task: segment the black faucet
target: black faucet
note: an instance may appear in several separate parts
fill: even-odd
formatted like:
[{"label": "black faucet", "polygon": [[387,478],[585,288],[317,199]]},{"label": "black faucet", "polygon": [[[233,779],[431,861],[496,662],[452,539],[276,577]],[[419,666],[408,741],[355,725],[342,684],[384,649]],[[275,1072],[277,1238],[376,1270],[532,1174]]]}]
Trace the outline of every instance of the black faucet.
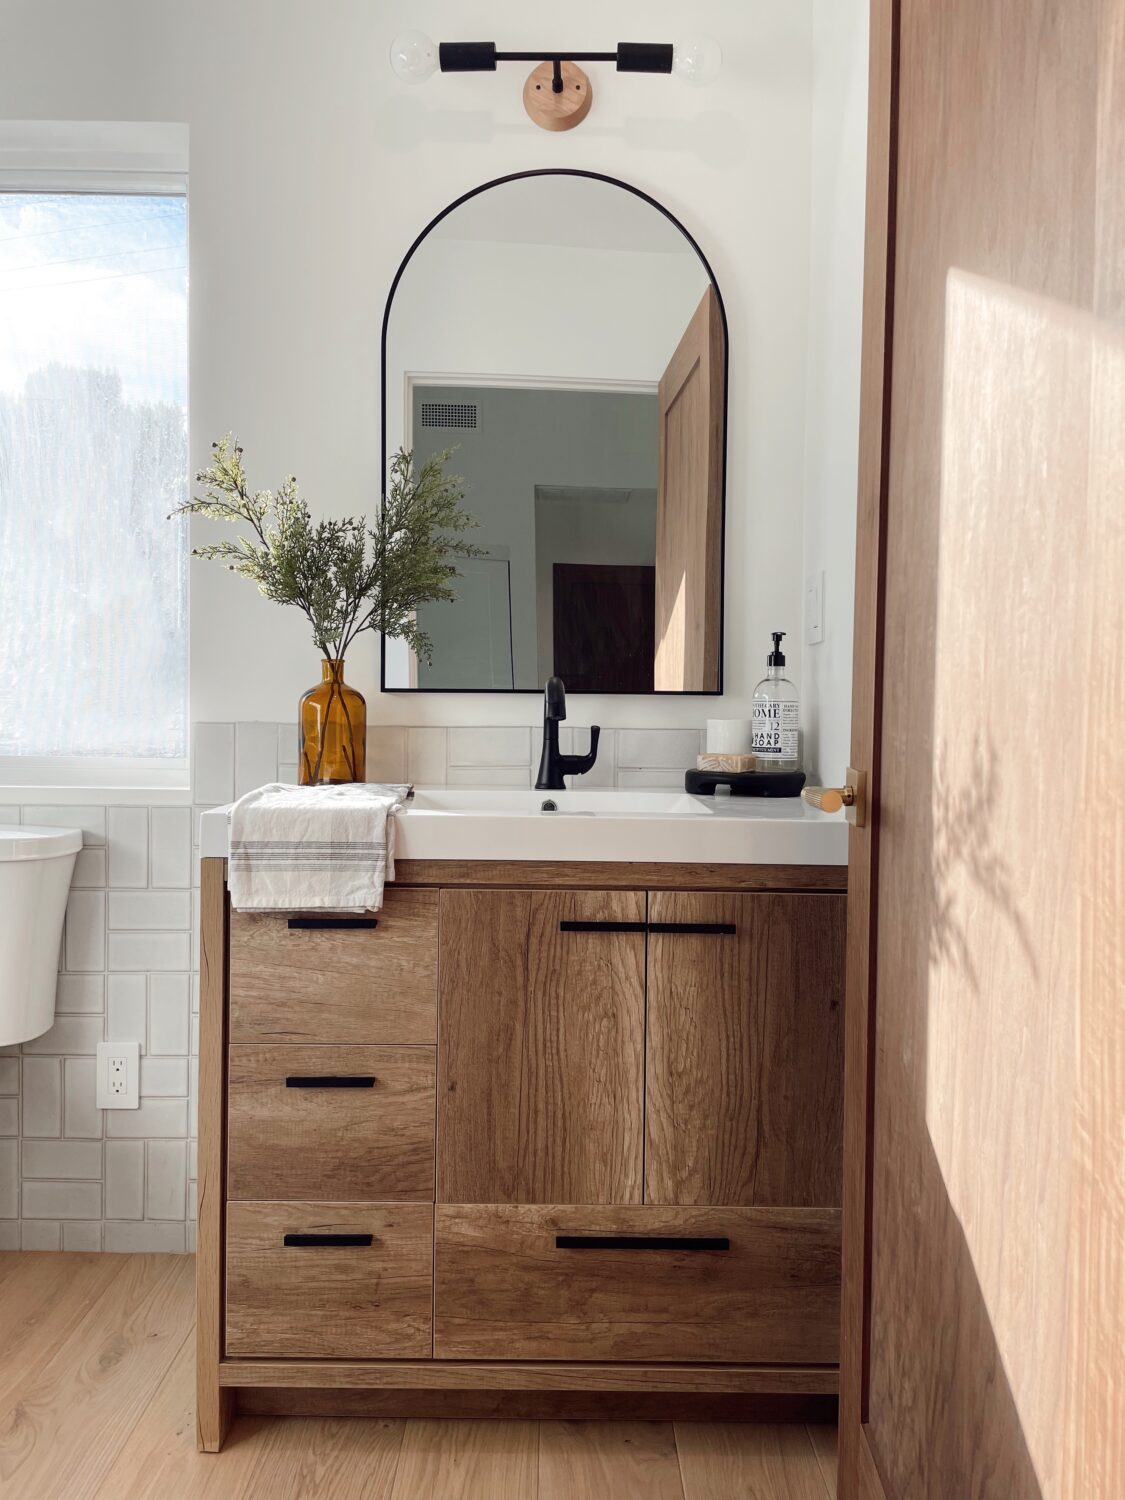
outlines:
[{"label": "black faucet", "polygon": [[587,773],[595,764],[601,726],[593,725],[590,730],[590,749],[587,755],[566,755],[559,753],[558,724],[566,718],[565,685],[559,677],[551,676],[545,685],[543,740],[541,759],[535,788],[543,790],[565,790],[564,776]]}]

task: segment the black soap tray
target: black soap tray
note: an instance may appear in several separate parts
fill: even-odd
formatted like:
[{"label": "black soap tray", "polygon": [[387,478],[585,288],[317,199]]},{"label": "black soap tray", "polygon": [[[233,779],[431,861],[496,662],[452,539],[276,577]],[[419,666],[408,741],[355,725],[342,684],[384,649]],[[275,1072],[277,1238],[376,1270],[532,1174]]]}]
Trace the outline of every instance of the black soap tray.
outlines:
[{"label": "black soap tray", "polygon": [[731,796],[750,797],[794,797],[799,795],[806,779],[804,771],[762,771],[728,772],[696,770],[690,769],[685,772],[685,791],[697,795],[714,795],[716,787],[729,786]]}]

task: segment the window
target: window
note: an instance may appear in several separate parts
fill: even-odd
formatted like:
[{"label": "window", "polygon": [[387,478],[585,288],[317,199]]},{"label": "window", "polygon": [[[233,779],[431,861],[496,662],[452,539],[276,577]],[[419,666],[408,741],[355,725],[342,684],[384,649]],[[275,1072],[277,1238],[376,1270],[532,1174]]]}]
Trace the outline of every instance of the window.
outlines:
[{"label": "window", "polygon": [[165,519],[187,493],[187,206],[183,194],[161,191],[0,191],[0,759],[0,781],[183,782],[188,733],[187,522]]}]

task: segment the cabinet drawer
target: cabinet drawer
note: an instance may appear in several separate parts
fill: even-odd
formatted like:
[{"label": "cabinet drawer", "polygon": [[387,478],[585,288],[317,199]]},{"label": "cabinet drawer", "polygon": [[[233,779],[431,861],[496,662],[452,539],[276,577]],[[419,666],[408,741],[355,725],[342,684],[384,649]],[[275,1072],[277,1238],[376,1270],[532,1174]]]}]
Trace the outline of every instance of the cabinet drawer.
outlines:
[{"label": "cabinet drawer", "polygon": [[432,1201],[434,1189],[434,1097],[435,1049],[422,1047],[300,1046],[261,1046],[238,1044],[229,1049],[227,1197],[254,1200]]},{"label": "cabinet drawer", "polygon": [[[373,917],[376,927],[296,925],[308,918],[230,912],[230,1038],[232,1042],[429,1043],[436,1041],[437,925],[437,892],[387,889],[384,907]],[[322,913],[310,920],[325,921]]]},{"label": "cabinet drawer", "polygon": [[431,1357],[432,1206],[417,1204],[290,1203],[228,1204],[226,1244],[226,1352],[232,1356],[359,1358],[427,1358]]},{"label": "cabinet drawer", "polygon": [[789,1209],[439,1205],[435,1213],[435,1358],[833,1363],[838,1359],[840,1212],[830,1209]]}]

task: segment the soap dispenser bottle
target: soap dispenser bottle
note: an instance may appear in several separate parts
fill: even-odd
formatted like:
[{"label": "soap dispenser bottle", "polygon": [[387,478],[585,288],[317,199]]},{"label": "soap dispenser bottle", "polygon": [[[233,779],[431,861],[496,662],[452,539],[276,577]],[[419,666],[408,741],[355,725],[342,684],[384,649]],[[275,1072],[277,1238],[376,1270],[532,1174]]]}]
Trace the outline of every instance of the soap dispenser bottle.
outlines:
[{"label": "soap dispenser bottle", "polygon": [[782,674],[786,659],[780,646],[786,632],[772,632],[773,648],[767,658],[767,675],[754,688],[752,714],[752,749],[756,759],[756,769],[760,771],[792,771],[798,769],[798,695],[793,683]]}]

